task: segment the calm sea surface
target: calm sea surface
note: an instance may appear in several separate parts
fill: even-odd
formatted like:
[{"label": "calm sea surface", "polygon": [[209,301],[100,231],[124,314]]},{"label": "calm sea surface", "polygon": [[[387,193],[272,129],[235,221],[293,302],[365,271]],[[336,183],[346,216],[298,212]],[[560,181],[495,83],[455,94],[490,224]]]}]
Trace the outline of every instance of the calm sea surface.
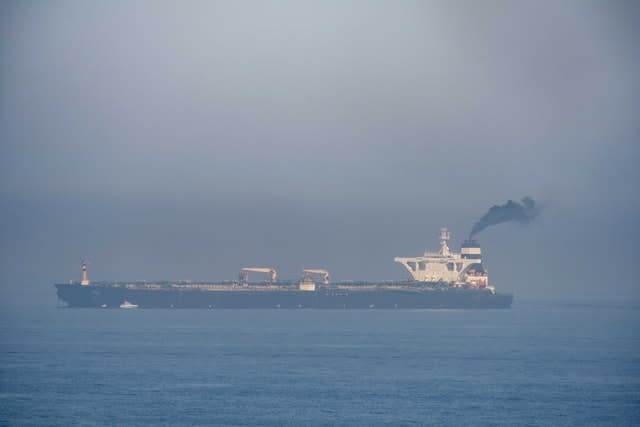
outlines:
[{"label": "calm sea surface", "polygon": [[0,313],[0,425],[213,425],[373,425],[442,425],[640,425],[640,308],[626,306],[551,305],[516,302],[512,310],[365,310],[361,311],[281,310],[117,310],[45,308],[5,309]]}]

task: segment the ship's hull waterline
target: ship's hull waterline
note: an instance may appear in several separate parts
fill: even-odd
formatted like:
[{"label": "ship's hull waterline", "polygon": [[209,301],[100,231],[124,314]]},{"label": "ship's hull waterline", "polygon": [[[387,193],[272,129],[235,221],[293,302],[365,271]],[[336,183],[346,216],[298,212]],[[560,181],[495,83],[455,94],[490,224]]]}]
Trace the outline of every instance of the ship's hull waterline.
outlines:
[{"label": "ship's hull waterline", "polygon": [[58,298],[71,307],[118,308],[125,300],[142,308],[190,308],[213,309],[256,309],[271,308],[294,309],[441,309],[511,308],[513,295],[494,293],[487,290],[473,289],[408,289],[371,288],[361,289],[319,288],[315,291],[291,290],[257,290],[248,288],[235,290],[175,289],[151,289],[104,285],[56,284]]}]

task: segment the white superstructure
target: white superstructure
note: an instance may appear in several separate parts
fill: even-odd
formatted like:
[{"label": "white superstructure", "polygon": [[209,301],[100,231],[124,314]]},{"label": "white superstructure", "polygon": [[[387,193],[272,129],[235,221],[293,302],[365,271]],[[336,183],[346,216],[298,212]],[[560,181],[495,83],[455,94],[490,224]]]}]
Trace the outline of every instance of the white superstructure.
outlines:
[{"label": "white superstructure", "polygon": [[487,288],[491,289],[488,282],[488,271],[482,266],[481,249],[477,241],[469,240],[464,242],[460,253],[452,252],[446,243],[450,238],[450,234],[446,228],[441,228],[440,233],[440,250],[436,252],[425,252],[421,257],[395,257],[394,261],[403,265],[409,272],[415,281],[424,282],[444,282],[456,286]]}]

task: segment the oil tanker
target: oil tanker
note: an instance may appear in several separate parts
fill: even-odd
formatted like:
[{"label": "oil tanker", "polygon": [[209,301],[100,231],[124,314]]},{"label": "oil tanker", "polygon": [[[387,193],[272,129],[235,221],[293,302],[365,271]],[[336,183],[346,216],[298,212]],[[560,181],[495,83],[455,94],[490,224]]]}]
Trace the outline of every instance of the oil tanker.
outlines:
[{"label": "oil tanker", "polygon": [[[489,285],[488,271],[483,265],[480,245],[474,240],[465,240],[459,252],[451,251],[447,244],[451,234],[443,227],[440,231],[440,249],[436,252],[427,252],[417,257],[396,257],[394,261],[404,266],[410,275],[410,279],[393,281],[369,282],[357,282],[353,281],[331,282],[328,271],[324,269],[305,269],[302,279],[298,281],[278,281],[276,269],[269,267],[247,267],[241,269],[238,280],[217,282],[91,282],[88,275],[87,262],[82,261],[82,280],[63,284],[55,284],[58,298],[68,307],[119,308],[187,308],[218,309],[267,308],[298,309],[416,309],[431,308],[454,309],[511,308],[514,295],[497,293],[494,286]],[[249,282],[249,273],[269,273],[269,280],[258,282]]]}]

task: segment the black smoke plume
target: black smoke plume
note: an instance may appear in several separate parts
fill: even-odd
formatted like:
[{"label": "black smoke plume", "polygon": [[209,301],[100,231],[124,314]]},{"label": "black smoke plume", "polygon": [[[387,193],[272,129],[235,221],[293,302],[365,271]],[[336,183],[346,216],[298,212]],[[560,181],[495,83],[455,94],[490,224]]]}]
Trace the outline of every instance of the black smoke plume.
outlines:
[{"label": "black smoke plume", "polygon": [[471,238],[488,227],[498,224],[513,221],[524,224],[531,222],[538,214],[540,210],[536,205],[534,200],[529,197],[522,198],[522,203],[515,202],[511,200],[500,206],[496,205],[490,208],[488,212],[476,223],[471,230],[469,237]]}]

